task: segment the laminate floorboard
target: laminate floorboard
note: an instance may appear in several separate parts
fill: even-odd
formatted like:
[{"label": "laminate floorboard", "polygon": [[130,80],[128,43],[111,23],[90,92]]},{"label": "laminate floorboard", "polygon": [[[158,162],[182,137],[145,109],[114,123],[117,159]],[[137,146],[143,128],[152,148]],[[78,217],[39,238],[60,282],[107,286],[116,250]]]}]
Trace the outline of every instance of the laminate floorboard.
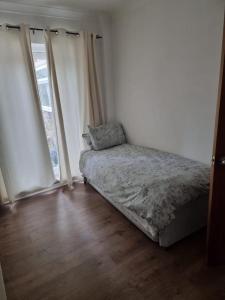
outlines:
[{"label": "laminate floorboard", "polygon": [[12,206],[0,208],[0,260],[3,272],[8,300],[99,300],[141,300],[145,299],[156,300],[216,300],[225,299],[225,267],[209,268],[205,265],[205,234],[204,230],[185,239],[166,250],[160,247],[148,238],[90,186],[82,184],[76,184],[73,191],[59,189],[55,192],[18,201]]}]

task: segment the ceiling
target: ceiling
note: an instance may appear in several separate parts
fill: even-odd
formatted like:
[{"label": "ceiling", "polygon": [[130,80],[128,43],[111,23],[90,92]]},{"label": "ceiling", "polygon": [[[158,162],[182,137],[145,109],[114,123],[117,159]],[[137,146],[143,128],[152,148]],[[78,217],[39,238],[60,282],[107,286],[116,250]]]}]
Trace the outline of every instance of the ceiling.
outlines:
[{"label": "ceiling", "polygon": [[13,2],[17,4],[26,4],[38,6],[58,7],[68,9],[86,9],[91,10],[102,11],[111,12],[116,10],[126,2],[126,0],[62,0],[11,0],[7,0],[7,2]]}]

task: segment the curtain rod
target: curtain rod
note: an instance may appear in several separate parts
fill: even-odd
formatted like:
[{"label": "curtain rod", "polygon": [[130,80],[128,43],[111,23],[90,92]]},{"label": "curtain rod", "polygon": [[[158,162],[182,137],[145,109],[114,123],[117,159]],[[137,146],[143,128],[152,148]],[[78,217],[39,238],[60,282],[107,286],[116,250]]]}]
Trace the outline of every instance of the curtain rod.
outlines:
[{"label": "curtain rod", "polygon": [[[6,28],[12,29],[16,29],[20,30],[20,26],[16,25],[6,25]],[[32,31],[43,31],[48,29],[46,29],[42,28],[30,27],[29,29]],[[80,34],[81,33],[77,32],[66,31],[66,34],[72,34],[70,35],[80,36]],[[58,33],[58,30],[51,29],[50,32],[57,33]],[[100,39],[104,37],[101,36],[99,35],[96,35],[96,39]],[[3,26],[1,25],[0,25],[1,28]]]}]

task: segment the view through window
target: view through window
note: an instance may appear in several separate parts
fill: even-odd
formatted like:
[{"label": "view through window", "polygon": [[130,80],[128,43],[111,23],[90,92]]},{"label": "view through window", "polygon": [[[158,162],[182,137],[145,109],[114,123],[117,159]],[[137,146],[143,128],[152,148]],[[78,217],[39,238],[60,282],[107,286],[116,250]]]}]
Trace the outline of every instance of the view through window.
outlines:
[{"label": "view through window", "polygon": [[52,103],[52,100],[50,94],[49,81],[48,74],[47,59],[45,45],[41,44],[32,43],[32,49],[34,61],[37,80],[39,92],[44,123],[47,136],[48,144],[53,168],[55,177],[58,181],[60,178],[59,155],[58,151],[57,140],[55,121]]}]

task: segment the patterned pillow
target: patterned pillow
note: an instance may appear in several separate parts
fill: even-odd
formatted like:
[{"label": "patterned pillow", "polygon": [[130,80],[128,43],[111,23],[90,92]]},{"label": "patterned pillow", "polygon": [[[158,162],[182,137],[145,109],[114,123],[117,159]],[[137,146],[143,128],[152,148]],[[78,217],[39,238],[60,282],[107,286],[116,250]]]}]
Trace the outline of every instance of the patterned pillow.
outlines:
[{"label": "patterned pillow", "polygon": [[117,123],[110,123],[102,125],[101,125],[97,127],[92,127],[88,126],[89,130],[90,137],[92,144],[94,150],[100,150],[112,147],[118,145],[126,143],[126,138],[121,124]]},{"label": "patterned pillow", "polygon": [[84,140],[87,147],[88,148],[93,149],[92,143],[91,140],[89,133],[84,133],[83,132],[82,137]]}]

